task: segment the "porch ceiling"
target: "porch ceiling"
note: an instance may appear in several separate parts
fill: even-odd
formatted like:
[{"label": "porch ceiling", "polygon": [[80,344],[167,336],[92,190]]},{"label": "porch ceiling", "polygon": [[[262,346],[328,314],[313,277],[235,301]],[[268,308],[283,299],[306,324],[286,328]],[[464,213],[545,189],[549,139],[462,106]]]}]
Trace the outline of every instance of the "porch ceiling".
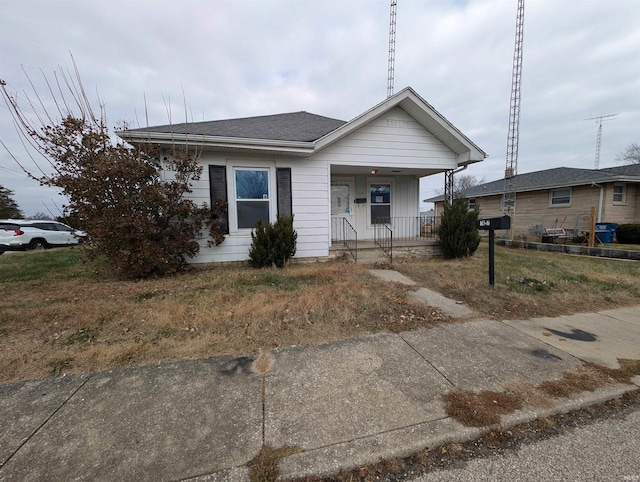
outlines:
[{"label": "porch ceiling", "polygon": [[[414,176],[418,178],[424,177],[443,172],[443,169],[410,168],[392,167],[364,166],[335,165],[331,165],[330,169],[331,175],[362,175],[388,177],[391,176]],[[376,174],[372,174],[372,170],[376,170]]]}]

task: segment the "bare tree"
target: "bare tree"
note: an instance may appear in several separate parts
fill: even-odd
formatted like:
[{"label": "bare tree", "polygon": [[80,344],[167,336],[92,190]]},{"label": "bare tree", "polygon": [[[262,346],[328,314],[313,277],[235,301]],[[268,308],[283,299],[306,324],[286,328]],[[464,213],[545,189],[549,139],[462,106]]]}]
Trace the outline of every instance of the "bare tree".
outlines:
[{"label": "bare tree", "polygon": [[38,212],[31,216],[29,216],[29,219],[40,220],[53,220],[54,218],[49,214],[47,214],[42,212]]},{"label": "bare tree", "polygon": [[622,152],[617,154],[616,161],[621,163],[628,164],[640,164],[640,144],[636,143],[632,143]]},{"label": "bare tree", "polygon": [[[454,176],[454,187],[453,185],[454,196],[464,196],[464,192],[472,187],[482,184],[486,181],[483,178],[479,180],[473,175],[461,175],[459,176]],[[441,195],[444,194],[444,190],[440,188],[437,192]]]},{"label": "bare tree", "polygon": [[[174,273],[185,266],[185,256],[192,257],[198,253],[199,245],[195,240],[211,216],[211,210],[204,206],[198,206],[187,198],[192,181],[199,179],[202,169],[198,162],[198,151],[192,148],[172,148],[169,157],[170,180],[164,180],[157,162],[159,153],[156,147],[147,144],[129,145],[120,140],[114,141],[109,131],[103,104],[96,114],[84,90],[75,62],[73,73],[61,69],[51,80],[43,75],[46,87],[29,95],[8,92],[5,83],[0,81],[2,94],[30,156],[39,172],[31,172],[12,154],[17,163],[30,176],[44,185],[60,188],[70,201],[64,208],[66,214],[73,213],[94,241],[94,256],[107,256],[112,271],[121,276],[135,278]],[[218,244],[225,238],[209,230]]]}]

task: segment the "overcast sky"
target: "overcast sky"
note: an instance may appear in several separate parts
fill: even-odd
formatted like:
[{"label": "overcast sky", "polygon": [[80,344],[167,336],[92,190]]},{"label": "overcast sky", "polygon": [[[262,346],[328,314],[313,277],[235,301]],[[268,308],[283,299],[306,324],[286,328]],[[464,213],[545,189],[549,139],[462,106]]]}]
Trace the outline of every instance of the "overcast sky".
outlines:
[{"label": "overcast sky", "polygon": [[[73,53],[89,97],[101,96],[111,126],[123,121],[144,123],[145,95],[151,124],[168,124],[165,100],[170,98],[174,122],[184,121],[183,90],[191,121],[200,121],[301,111],[350,120],[386,98],[390,0],[0,0],[0,77],[11,91],[30,90],[23,67],[41,87],[40,70],[50,75],[58,68],[72,68],[69,53]],[[640,0],[528,0],[525,9],[521,116],[518,173],[561,167],[594,168],[597,124],[584,118],[618,113],[603,126],[600,168],[615,166],[615,156],[631,143],[640,141]],[[490,156],[465,172],[488,182],[504,175],[517,0],[398,0],[395,72],[395,92],[409,85]],[[56,192],[28,179],[4,150],[0,154],[0,184],[14,191],[16,201],[27,216],[50,209],[56,215],[64,201]],[[25,164],[29,165],[13,127],[8,109],[0,105],[0,138]],[[443,188],[440,174],[422,181],[422,198],[430,197]]]}]

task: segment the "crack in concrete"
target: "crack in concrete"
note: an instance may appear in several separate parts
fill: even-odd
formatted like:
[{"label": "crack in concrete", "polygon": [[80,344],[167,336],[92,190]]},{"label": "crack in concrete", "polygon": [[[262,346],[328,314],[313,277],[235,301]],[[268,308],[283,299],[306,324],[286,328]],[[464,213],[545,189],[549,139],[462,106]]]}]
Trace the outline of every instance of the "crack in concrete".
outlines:
[{"label": "crack in concrete", "polygon": [[455,387],[455,384],[440,370],[424,356],[410,343],[403,337],[401,333],[397,335],[414,351],[435,370],[453,387]]},{"label": "crack in concrete", "polygon": [[6,460],[0,463],[0,468],[7,464],[21,449],[25,445],[57,414],[78,392],[79,390],[83,388],[88,381],[92,379],[94,375],[89,375],[86,380],[81,383],[50,415],[9,455]]}]

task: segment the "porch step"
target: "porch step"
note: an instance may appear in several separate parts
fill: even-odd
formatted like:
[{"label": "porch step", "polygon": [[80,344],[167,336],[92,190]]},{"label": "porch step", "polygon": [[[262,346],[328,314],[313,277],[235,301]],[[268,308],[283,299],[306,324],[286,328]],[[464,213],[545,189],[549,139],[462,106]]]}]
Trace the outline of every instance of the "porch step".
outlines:
[{"label": "porch step", "polygon": [[[400,242],[393,247],[393,259],[396,260],[403,258],[416,258],[421,259],[441,256],[441,252],[436,240],[421,240],[418,242]],[[390,264],[389,257],[384,253],[380,247],[371,242],[364,241],[358,243],[357,258],[357,262],[363,264]],[[330,249],[330,257],[333,258],[343,257],[349,260],[353,260],[353,257],[344,245],[335,244]]]},{"label": "porch step", "polygon": [[[379,247],[374,248],[359,248],[357,251],[357,263],[362,264],[388,264],[390,260]],[[350,252],[344,247],[332,247],[330,250],[330,258],[342,258],[342,257],[348,261],[355,261]]]}]

